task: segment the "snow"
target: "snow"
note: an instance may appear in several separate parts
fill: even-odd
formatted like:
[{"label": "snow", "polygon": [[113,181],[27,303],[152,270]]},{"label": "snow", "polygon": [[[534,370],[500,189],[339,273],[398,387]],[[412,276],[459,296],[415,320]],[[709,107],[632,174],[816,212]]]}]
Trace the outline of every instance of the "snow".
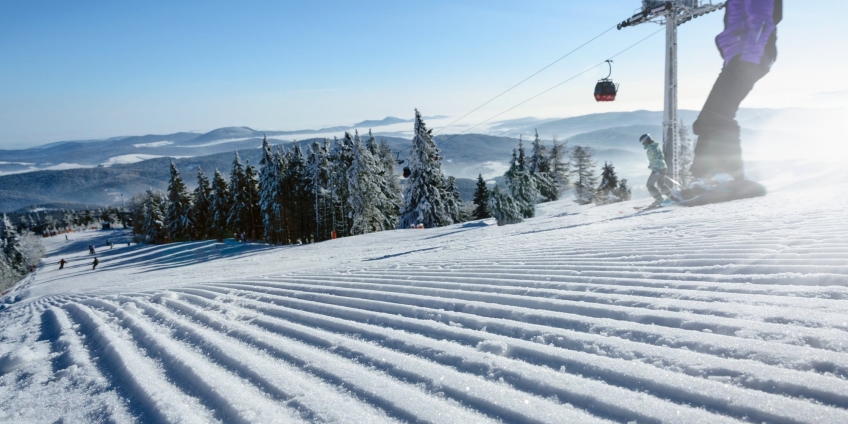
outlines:
[{"label": "snow", "polygon": [[[128,246],[126,231],[91,231],[44,239],[49,253],[40,267],[4,297],[0,318],[0,419],[6,422],[352,422],[739,422],[848,422],[848,198],[848,175],[828,170],[815,189],[789,184],[778,174],[768,197],[693,208],[665,208],[643,213],[633,211],[644,200],[596,207],[575,205],[570,199],[537,206],[537,218],[498,228],[491,219],[435,229],[388,231],[300,246],[205,242]],[[96,245],[100,266],[92,272],[88,244]],[[70,262],[62,271],[56,264],[61,257]]]},{"label": "snow", "polygon": [[[107,167],[115,165],[127,164],[131,164],[151,159],[159,158],[164,156],[160,155],[142,154],[128,154],[111,157],[102,163],[102,166]],[[181,158],[190,157],[188,156],[167,156],[170,157],[177,158],[177,159]]]},{"label": "snow", "polygon": [[170,145],[174,144],[173,142],[169,141],[159,141],[157,142],[144,143],[138,144],[134,144],[133,146],[137,148],[152,148]]},{"label": "snow", "polygon": [[40,165],[39,167],[28,165],[28,168],[9,171],[0,171],[0,176],[18,174],[36,171],[51,170],[65,170],[83,168],[93,168],[93,165],[84,165],[72,163],[62,163],[58,164],[48,164]]}]

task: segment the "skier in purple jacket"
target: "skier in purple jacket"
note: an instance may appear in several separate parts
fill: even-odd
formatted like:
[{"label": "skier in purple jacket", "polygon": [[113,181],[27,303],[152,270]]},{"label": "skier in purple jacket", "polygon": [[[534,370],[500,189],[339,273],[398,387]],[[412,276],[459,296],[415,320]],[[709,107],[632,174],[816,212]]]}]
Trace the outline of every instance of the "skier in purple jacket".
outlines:
[{"label": "skier in purple jacket", "polygon": [[768,73],[777,56],[776,41],[776,26],[782,19],[782,0],[728,0],[726,4],[725,29],[716,38],[716,44],[724,60],[724,66],[698,118],[693,124],[693,131],[698,137],[691,172],[695,178],[711,179],[718,174],[726,174],[737,180],[745,179],[741,149],[740,128],[735,119],[739,106],[760,79]]}]

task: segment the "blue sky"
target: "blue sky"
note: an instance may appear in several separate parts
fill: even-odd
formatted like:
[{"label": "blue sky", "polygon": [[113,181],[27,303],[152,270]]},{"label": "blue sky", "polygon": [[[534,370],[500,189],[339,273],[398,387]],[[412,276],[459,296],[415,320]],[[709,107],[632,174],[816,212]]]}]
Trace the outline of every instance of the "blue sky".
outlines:
[{"label": "blue sky", "polygon": [[[185,131],[205,131],[233,124],[277,131],[345,124],[388,116],[410,117],[417,106],[425,115],[450,115],[458,117],[631,14],[642,3],[638,0],[574,1],[323,1],[264,1],[146,2],[5,0],[0,9],[0,148],[18,148],[60,140]],[[848,14],[848,2],[785,2],[785,19],[779,28],[780,57],[772,73],[757,88],[744,106],[767,107],[842,105],[848,98],[848,84],[839,71],[846,65],[848,34],[842,18]],[[662,109],[663,37],[662,32],[616,59],[613,78],[622,84],[620,102],[597,105],[590,96],[594,81],[606,75],[606,70],[595,70],[502,117],[561,117],[615,110]],[[612,32],[464,120],[470,125],[483,120],[596,64],[656,30],[659,26],[648,25]],[[721,29],[722,12],[687,23],[680,31],[681,107],[699,109],[722,64],[712,40]]]}]

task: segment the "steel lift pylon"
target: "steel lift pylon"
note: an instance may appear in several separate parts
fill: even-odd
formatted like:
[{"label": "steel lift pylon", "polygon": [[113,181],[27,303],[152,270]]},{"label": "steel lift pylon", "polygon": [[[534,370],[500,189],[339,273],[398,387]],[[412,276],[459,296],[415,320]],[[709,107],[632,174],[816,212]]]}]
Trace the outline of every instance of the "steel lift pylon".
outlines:
[{"label": "steel lift pylon", "polygon": [[646,23],[654,23],[666,26],[665,82],[663,130],[663,149],[667,165],[671,171],[670,176],[675,182],[680,181],[679,174],[679,157],[680,143],[678,111],[677,101],[678,97],[677,36],[677,27],[695,18],[725,8],[726,2],[718,2],[694,0],[675,0],[669,1],[643,0],[641,9],[630,18],[617,25],[617,29],[621,29]]}]

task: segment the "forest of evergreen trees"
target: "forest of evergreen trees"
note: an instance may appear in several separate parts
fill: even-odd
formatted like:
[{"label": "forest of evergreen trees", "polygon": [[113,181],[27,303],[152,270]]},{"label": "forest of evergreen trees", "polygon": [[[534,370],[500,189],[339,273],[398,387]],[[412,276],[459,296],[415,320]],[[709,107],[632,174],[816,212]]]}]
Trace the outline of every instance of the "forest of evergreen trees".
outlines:
[{"label": "forest of evergreen trees", "polygon": [[272,149],[266,138],[263,142],[263,155],[258,167],[242,162],[236,152],[228,181],[217,168],[210,180],[200,168],[197,173],[197,188],[190,194],[177,168],[172,163],[170,182],[166,192],[147,191],[132,198],[129,205],[134,233],[143,241],[155,243],[174,241],[234,238],[242,240],[261,240],[274,244],[300,244],[411,226],[437,227],[465,221],[462,202],[452,177],[445,177],[441,170],[441,157],[430,132],[416,110],[415,135],[407,161],[410,175],[403,189],[395,171],[397,161],[388,145],[375,139],[370,133],[365,141],[357,134],[346,133],[342,139],[313,143],[306,153],[299,147]]},{"label": "forest of evergreen trees", "polygon": [[523,142],[520,138],[518,148],[513,151],[509,169],[504,175],[506,189],[496,186],[490,191],[480,174],[474,199],[475,208],[472,217],[476,219],[495,217],[499,225],[515,224],[535,215],[535,204],[558,200],[564,191],[573,188],[575,201],[579,204],[604,204],[630,200],[631,192],[627,184],[627,180],[618,178],[611,163],[606,163],[603,169],[601,184],[597,186],[596,166],[590,148],[578,146],[571,150],[568,161],[566,161],[567,143],[560,143],[554,138],[550,150],[545,146],[536,132],[529,159],[526,155]]}]

